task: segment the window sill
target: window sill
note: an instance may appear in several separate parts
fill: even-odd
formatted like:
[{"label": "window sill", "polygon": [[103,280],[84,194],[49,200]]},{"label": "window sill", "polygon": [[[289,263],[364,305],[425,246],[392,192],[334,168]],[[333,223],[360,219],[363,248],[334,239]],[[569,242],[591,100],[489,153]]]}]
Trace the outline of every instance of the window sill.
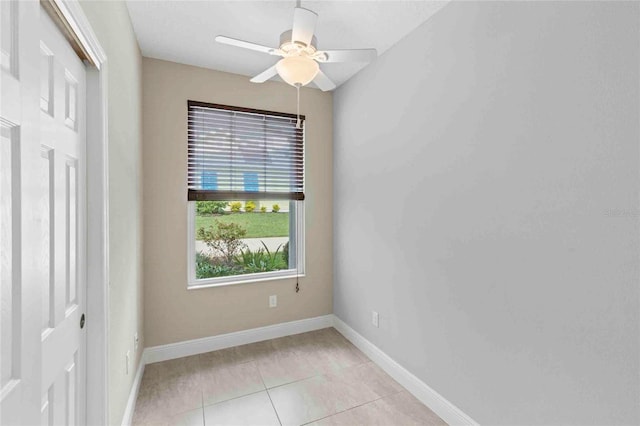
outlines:
[{"label": "window sill", "polygon": [[222,277],[203,279],[191,281],[188,284],[187,290],[194,290],[217,287],[223,287],[232,285],[247,284],[269,281],[288,279],[299,277],[305,277],[305,273],[299,273],[295,270],[286,270],[282,271],[278,271],[261,273]]}]

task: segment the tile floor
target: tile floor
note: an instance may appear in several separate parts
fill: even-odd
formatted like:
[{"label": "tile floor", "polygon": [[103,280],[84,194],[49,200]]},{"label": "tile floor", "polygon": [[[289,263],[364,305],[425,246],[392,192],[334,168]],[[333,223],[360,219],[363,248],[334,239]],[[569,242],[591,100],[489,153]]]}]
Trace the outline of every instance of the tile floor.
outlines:
[{"label": "tile floor", "polygon": [[443,421],[372,362],[333,328],[320,330],[169,361],[147,365],[142,380],[133,421],[133,425],[278,425],[446,425]]}]

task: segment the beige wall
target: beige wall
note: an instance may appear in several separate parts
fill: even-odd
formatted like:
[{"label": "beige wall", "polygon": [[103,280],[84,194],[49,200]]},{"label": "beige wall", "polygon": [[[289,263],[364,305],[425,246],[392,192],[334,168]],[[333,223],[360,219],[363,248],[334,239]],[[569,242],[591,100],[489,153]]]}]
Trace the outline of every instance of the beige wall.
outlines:
[{"label": "beige wall", "polygon": [[[109,197],[109,270],[110,278],[109,301],[109,424],[120,424],[144,344],[142,334],[142,322],[141,213],[141,140],[142,136],[141,109],[141,77],[142,57],[131,24],[125,3],[121,1],[83,1],[81,5],[107,55],[108,89]],[[131,352],[134,361],[127,376],[125,365],[125,356],[127,351]],[[138,332],[140,339],[139,349],[135,355],[133,335]]]},{"label": "beige wall", "polygon": [[[295,279],[290,279],[194,290],[187,290],[187,206],[186,171],[187,99],[285,112],[295,112],[296,91],[283,83],[270,82],[259,85],[250,83],[247,77],[153,59],[143,58],[143,172],[144,204],[143,211],[145,303],[144,314],[146,346],[160,345],[332,313],[332,94],[304,88],[301,93],[301,112],[306,115],[306,277],[300,279],[301,292],[294,293]],[[278,294],[278,308],[268,308],[268,295]]]}]

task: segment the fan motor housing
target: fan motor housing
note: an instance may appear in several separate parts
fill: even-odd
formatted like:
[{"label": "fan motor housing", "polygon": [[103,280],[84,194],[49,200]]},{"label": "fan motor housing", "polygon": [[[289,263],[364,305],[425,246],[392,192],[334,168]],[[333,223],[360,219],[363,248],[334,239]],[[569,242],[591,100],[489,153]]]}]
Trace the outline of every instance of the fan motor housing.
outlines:
[{"label": "fan motor housing", "polygon": [[289,30],[282,33],[280,37],[280,50],[289,55],[313,55],[317,50],[315,46],[317,45],[317,40],[315,36],[313,36],[310,45],[307,45],[302,42],[298,41],[294,41],[292,38],[292,30]]}]

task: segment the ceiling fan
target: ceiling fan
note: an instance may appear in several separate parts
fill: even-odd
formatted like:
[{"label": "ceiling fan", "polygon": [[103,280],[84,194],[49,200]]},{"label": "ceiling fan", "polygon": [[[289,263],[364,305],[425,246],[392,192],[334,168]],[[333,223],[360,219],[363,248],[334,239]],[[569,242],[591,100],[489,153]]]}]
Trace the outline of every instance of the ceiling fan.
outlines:
[{"label": "ceiling fan", "polygon": [[214,38],[217,42],[282,57],[276,64],[249,80],[255,83],[263,83],[278,74],[286,82],[298,88],[306,85],[313,81],[317,87],[324,91],[334,90],[337,86],[320,70],[319,63],[354,62],[369,62],[377,56],[376,49],[360,49],[326,50],[322,51],[317,49],[317,40],[314,33],[318,17],[317,13],[301,7],[297,6],[294,10],[293,23],[292,29],[282,33],[280,37],[280,47],[274,48],[224,36],[218,36]]}]

